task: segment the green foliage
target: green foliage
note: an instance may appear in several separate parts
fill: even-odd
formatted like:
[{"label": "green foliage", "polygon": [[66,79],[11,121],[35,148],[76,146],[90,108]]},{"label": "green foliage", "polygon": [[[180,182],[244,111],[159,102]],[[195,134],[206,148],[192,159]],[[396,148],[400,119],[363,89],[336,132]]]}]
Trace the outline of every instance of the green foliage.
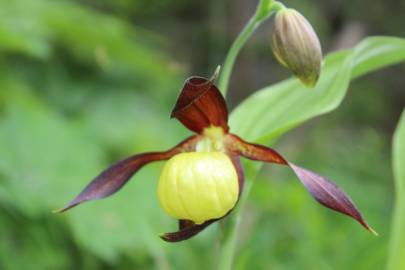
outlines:
[{"label": "green foliage", "polygon": [[[387,65],[398,63],[405,59],[405,40],[400,38],[380,37],[373,37],[365,40],[351,50],[331,54],[326,57],[319,82],[313,91],[306,89],[295,79],[288,80],[256,92],[241,103],[231,114],[230,125],[233,132],[256,142],[273,142],[281,135],[300,124],[319,115],[324,114],[337,108],[342,101],[347,91],[350,80]],[[280,265],[275,264],[274,267],[288,267],[308,268],[318,262],[323,260],[319,257],[314,256],[306,263],[304,258],[309,254],[295,254],[295,257],[303,256],[301,260],[291,261],[290,266],[280,253],[273,259],[283,261]],[[252,181],[260,166],[253,166],[252,162],[245,162],[252,169],[247,173],[248,181]],[[360,262],[355,269],[371,269],[370,264],[364,264]],[[376,260],[373,267],[381,268],[381,258],[376,256]],[[329,243],[323,240],[319,247],[312,246],[320,250]],[[312,231],[308,229],[301,230],[301,236]],[[342,268],[346,267],[347,262],[335,262],[335,265],[342,264]],[[329,246],[336,246],[337,242],[332,238]],[[304,210],[305,214],[301,219],[308,219],[308,212]],[[277,233],[267,229],[270,237]],[[328,268],[328,262],[322,262],[323,268]],[[339,178],[345,178],[345,173],[338,173]],[[245,193],[249,192],[251,184],[245,189]],[[260,262],[249,261],[250,266]],[[308,249],[297,245],[298,250]],[[309,219],[318,219],[317,214]],[[354,266],[354,257],[350,267]],[[244,257],[248,260],[249,252]],[[318,226],[318,232],[323,230]],[[258,237],[263,238],[263,232]],[[290,192],[296,196],[296,192]],[[292,197],[287,201],[293,201]],[[313,221],[310,226],[314,226]],[[303,243],[307,244],[301,239]]]},{"label": "green foliage", "polygon": [[231,114],[230,123],[232,131],[251,141],[268,141],[273,139],[305,121],[333,110],[342,102],[351,79],[391,64],[399,63],[405,59],[405,40],[400,38],[380,37],[372,37],[363,41],[352,50],[334,53],[326,57],[318,84],[313,90],[305,89],[297,79],[290,79],[257,91],[241,103]]},{"label": "green foliage", "polygon": [[[131,21],[90,6],[96,1],[80,1],[22,0],[9,1],[0,0],[0,232],[0,269],[8,269],[145,269],[212,269],[218,259],[218,228],[213,226],[192,241],[173,245],[162,242],[158,237],[159,233],[176,229],[176,222],[166,217],[158,205],[155,193],[160,164],[152,165],[142,169],[120,193],[109,199],[87,204],[62,215],[54,215],[50,211],[62,206],[104,168],[115,161],[137,152],[169,148],[188,134],[176,121],[169,121],[169,113],[185,75],[180,73],[176,62],[163,52],[167,41],[154,33],[134,25]],[[255,224],[245,224],[237,260],[238,269],[298,269],[338,265],[345,269],[375,269],[368,264],[376,262],[379,267],[385,254],[386,239],[372,241],[367,236],[358,234],[358,229],[336,217],[320,211],[297,185],[279,182],[264,182],[258,182],[253,191],[251,214]],[[345,95],[349,80],[402,60],[405,56],[403,39],[371,37],[350,51],[335,53],[327,58],[318,88],[313,90],[302,89],[297,80],[289,80],[257,92],[240,105],[231,115],[231,130],[253,141],[268,141],[311,118],[336,108]],[[351,174],[335,168],[330,170],[333,178],[348,179],[343,183],[363,201],[362,205],[370,205],[356,181],[364,176],[366,166],[370,161],[375,170],[364,184],[375,190],[375,196],[381,196],[383,170],[377,168],[379,159],[353,164],[356,171]],[[162,12],[157,5],[122,0],[118,2],[102,1],[105,5],[126,14],[140,14],[145,7]],[[318,140],[311,144],[312,154],[296,157],[317,166],[316,153],[326,155],[336,148],[328,145],[328,134],[313,134]],[[385,211],[386,215],[373,215],[372,219],[381,227],[386,226],[389,202],[371,204],[371,213]],[[371,134],[369,140],[357,139],[364,143],[358,157],[372,156],[367,147],[374,144],[380,153],[379,142],[385,139]],[[364,251],[367,258],[371,254],[375,261],[356,260],[360,257],[336,246],[348,243]],[[328,258],[324,246],[340,255]],[[332,239],[322,239],[330,230],[334,232]],[[297,220],[303,221],[303,228],[296,229]],[[163,7],[169,7],[173,2],[164,1]],[[291,263],[290,254],[299,259]],[[347,231],[352,238],[345,242]],[[249,241],[243,235],[252,235]]]},{"label": "green foliage", "polygon": [[405,110],[402,115],[394,135],[393,144],[393,165],[395,184],[396,195],[393,216],[393,222],[391,238],[391,243],[388,263],[387,270],[401,269],[405,268],[405,260],[403,256],[405,252],[405,201],[405,169],[404,165],[405,157]]},{"label": "green foliage", "polygon": [[159,51],[149,47],[148,41],[154,38],[153,34],[128,24],[116,18],[108,16],[76,4],[70,1],[55,1],[39,0],[37,1],[2,1],[2,5],[0,21],[1,46],[2,50],[22,53],[28,56],[45,60],[51,58],[57,51],[59,45],[66,48],[68,53],[80,60],[85,64],[97,64],[100,68],[109,70],[113,69],[117,72],[125,72],[147,76],[142,78],[151,80],[151,76],[165,71],[168,63],[162,59],[163,55]]},{"label": "green foliage", "polygon": [[[175,143],[179,134],[175,123],[161,124],[168,109],[164,107],[168,99],[173,100],[173,87],[182,82],[166,57],[157,47],[162,45],[162,39],[154,34],[121,20],[70,1],[0,1],[0,20],[0,153],[0,227],[5,235],[0,246],[0,269],[46,269],[97,268],[108,262],[117,264],[120,258],[129,256],[133,264],[140,262],[147,266],[154,259],[164,266],[166,260],[157,233],[170,226],[165,216],[161,215],[154,194],[154,186],[148,181],[157,178],[158,165],[138,174],[140,184],[132,186],[128,185],[127,192],[106,202],[105,206],[97,207],[90,205],[64,216],[51,214],[52,210],[60,207],[100,171],[111,162],[137,151],[167,147]],[[172,130],[163,138],[158,135],[162,129]],[[146,206],[138,210],[137,204]],[[142,128],[136,123],[143,123]]]}]

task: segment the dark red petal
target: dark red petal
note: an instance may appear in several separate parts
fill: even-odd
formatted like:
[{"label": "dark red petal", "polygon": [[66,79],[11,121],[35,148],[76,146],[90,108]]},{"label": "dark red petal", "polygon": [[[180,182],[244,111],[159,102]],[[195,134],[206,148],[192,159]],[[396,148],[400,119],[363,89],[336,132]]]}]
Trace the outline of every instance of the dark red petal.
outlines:
[{"label": "dark red petal", "polygon": [[239,137],[233,134],[227,134],[225,141],[227,149],[235,154],[243,156],[249,159],[273,163],[283,164],[286,165],[287,161],[278,153],[272,149],[258,144],[249,143],[245,141]]},{"label": "dark red petal", "polygon": [[377,234],[367,223],[351,199],[334,183],[326,178],[315,173],[305,169],[297,166],[289,162],[289,165],[310,193],[318,202],[327,207],[334,210],[349,216],[356,220],[368,230],[374,234]]},{"label": "dark red petal", "polygon": [[189,220],[179,220],[178,223],[179,230],[181,230],[187,227],[194,225],[194,222]]},{"label": "dark red petal", "polygon": [[195,143],[199,140],[199,136],[192,136],[168,151],[162,152],[154,152],[135,155],[118,162],[104,171],[93,180],[78,196],[57,212],[63,212],[83,202],[92,200],[101,199],[110,196],[124,186],[134,173],[136,173],[140,168],[149,163],[155,161],[166,160],[181,152],[194,150]]},{"label": "dark red petal", "polygon": [[272,149],[261,145],[249,143],[234,135],[228,134],[226,143],[228,150],[253,160],[276,163],[288,166],[291,168],[313,197],[320,203],[325,206],[336,211],[352,217],[368,230],[375,234],[375,232],[366,222],[350,198],[338,187],[334,183],[315,173],[297,166],[289,162],[278,153]]},{"label": "dark red petal", "polygon": [[189,239],[197,234],[203,230],[211,224],[219,220],[220,219],[213,219],[205,222],[201,224],[196,224],[188,220],[187,225],[188,226],[182,226],[186,224],[182,223],[181,227],[177,232],[165,233],[159,236],[165,241],[170,242],[178,242]]},{"label": "dark red petal", "polygon": [[228,113],[225,101],[219,90],[217,88],[213,83],[213,81],[202,77],[192,77],[187,79],[172,111],[171,116],[176,118],[188,128],[194,132],[201,133],[205,127],[215,126],[222,127],[226,133],[229,129],[227,124],[228,118]]}]

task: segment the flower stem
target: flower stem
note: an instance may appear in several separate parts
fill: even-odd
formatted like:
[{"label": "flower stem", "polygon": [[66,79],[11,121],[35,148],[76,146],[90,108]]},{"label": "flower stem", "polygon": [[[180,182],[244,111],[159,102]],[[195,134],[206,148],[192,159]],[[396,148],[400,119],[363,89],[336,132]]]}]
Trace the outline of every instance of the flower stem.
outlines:
[{"label": "flower stem", "polygon": [[248,195],[253,183],[253,179],[246,179],[244,187],[244,190],[238,203],[238,207],[232,213],[233,217],[230,217],[229,223],[225,225],[227,225],[223,240],[221,249],[222,249],[218,267],[219,270],[228,270],[232,269],[233,261],[235,252],[237,236],[241,220],[241,216],[240,213],[247,200]]},{"label": "flower stem", "polygon": [[246,204],[252,187],[255,179],[259,170],[262,166],[262,163],[258,162],[247,161],[243,164],[245,168],[245,181],[243,191],[239,200],[238,204],[236,208],[233,212],[225,221],[228,222],[225,227],[224,234],[221,244],[222,244],[218,267],[219,270],[229,270],[233,269],[233,262],[236,249],[237,239],[238,233],[240,228],[241,220],[241,212],[243,211]]},{"label": "flower stem", "polygon": [[[229,81],[235,61],[241,49],[254,32],[256,28],[272,15],[272,13],[286,7],[279,2],[272,0],[260,0],[260,1],[254,14],[245,26],[233,43],[225,59],[218,85],[223,96],[226,97],[228,89]],[[222,244],[218,267],[219,270],[231,270],[233,263],[241,217],[240,213],[243,209],[247,201],[256,174],[261,166],[251,166],[249,171],[246,171],[246,179],[243,192],[236,208],[231,215],[226,221],[224,233],[221,243]]]},{"label": "flower stem", "polygon": [[240,51],[244,45],[254,32],[257,27],[262,24],[265,20],[269,18],[273,12],[285,7],[279,2],[271,0],[260,0],[260,1],[254,14],[250,19],[233,43],[230,48],[224,62],[221,76],[218,85],[221,92],[224,97],[226,97],[227,92],[230,78],[235,61]]}]

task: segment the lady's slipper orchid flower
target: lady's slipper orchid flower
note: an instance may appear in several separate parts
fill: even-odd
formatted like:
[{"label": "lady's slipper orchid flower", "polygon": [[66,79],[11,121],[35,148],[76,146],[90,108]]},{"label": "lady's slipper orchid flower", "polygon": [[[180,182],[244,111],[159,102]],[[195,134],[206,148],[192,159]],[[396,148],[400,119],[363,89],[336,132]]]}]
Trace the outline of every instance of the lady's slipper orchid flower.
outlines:
[{"label": "lady's slipper orchid flower", "polygon": [[188,239],[197,234],[209,225],[227,216],[235,206],[243,189],[244,178],[240,160],[240,156],[254,160],[289,166],[314,198],[325,206],[354,218],[369,231],[374,232],[368,225],[348,196],[333,183],[321,176],[291,163],[274,150],[265,146],[247,142],[234,134],[230,133],[227,122],[228,114],[225,101],[213,81],[202,77],[191,77],[186,82],[172,112],[171,117],[175,117],[186,127],[197,134],[188,138],[173,148],[162,152],[152,152],[135,155],[118,162],[100,174],[74,199],[59,211],[63,212],[83,202],[107,197],[119,190],[143,166],[153,161],[168,160],[163,169],[158,184],[158,198],[163,209],[170,215],[179,220],[179,228],[177,232],[163,234],[161,238],[166,241],[175,242]]}]

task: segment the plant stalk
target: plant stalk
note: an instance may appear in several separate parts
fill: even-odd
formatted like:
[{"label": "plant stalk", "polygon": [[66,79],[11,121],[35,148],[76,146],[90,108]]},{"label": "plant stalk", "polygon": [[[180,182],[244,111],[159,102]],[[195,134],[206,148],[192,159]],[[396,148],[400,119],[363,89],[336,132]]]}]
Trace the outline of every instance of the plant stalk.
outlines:
[{"label": "plant stalk", "polygon": [[[275,12],[284,8],[284,5],[279,2],[272,0],[260,0],[260,1],[255,12],[231,46],[225,59],[219,81],[218,86],[223,96],[226,97],[228,89],[230,77],[237,57],[239,55],[240,51],[257,28]],[[238,231],[239,231],[241,220],[241,213],[247,201],[256,174],[261,166],[251,166],[250,171],[246,173],[246,179],[243,192],[236,208],[224,224],[224,234],[221,243],[221,250],[218,267],[219,270],[231,270],[232,268],[236,248]]]},{"label": "plant stalk", "polygon": [[224,62],[218,86],[223,96],[226,97],[228,89],[230,77],[232,72],[235,61],[241,50],[258,26],[259,26],[271,16],[273,12],[284,8],[284,5],[279,2],[271,0],[261,0],[254,14],[247,23],[243,29],[233,43],[230,48]]},{"label": "plant stalk", "polygon": [[244,190],[238,203],[237,208],[233,212],[231,217],[229,217],[229,223],[225,224],[226,228],[224,233],[221,250],[221,255],[218,266],[218,270],[228,270],[232,269],[233,261],[235,253],[237,237],[238,232],[240,227],[241,219],[241,213],[246,202],[251,188],[253,184],[253,179],[246,179],[244,186]]}]

